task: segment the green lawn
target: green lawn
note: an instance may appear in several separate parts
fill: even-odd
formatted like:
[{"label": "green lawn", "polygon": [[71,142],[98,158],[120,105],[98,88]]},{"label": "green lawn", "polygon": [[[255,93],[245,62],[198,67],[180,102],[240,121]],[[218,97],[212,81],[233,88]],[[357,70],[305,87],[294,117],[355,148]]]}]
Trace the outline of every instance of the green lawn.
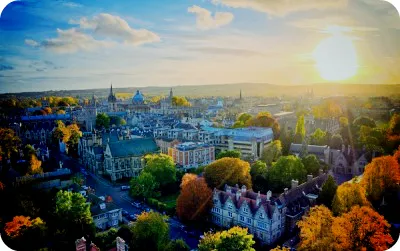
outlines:
[{"label": "green lawn", "polygon": [[164,203],[169,207],[176,207],[176,200],[179,195],[179,193],[175,193],[177,194],[166,195],[168,196],[163,196],[157,199],[159,200],[159,201]]}]

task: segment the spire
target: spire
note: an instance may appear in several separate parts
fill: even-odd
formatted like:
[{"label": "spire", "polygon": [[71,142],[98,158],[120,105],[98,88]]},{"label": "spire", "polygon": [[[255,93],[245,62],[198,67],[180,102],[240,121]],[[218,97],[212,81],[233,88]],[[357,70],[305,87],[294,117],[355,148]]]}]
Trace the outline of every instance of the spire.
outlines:
[{"label": "spire", "polygon": [[240,88],[240,101],[242,98],[242,90]]},{"label": "spire", "polygon": [[173,96],[173,92],[171,87],[170,92],[170,98],[171,100]]},{"label": "spire", "polygon": [[113,95],[112,83],[111,82],[110,95]]}]

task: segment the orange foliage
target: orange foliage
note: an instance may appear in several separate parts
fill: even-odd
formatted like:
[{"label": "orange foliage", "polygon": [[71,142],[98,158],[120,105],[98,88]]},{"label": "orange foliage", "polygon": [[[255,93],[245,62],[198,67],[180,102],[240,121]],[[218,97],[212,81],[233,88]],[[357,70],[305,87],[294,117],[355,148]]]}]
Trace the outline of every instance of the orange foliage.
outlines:
[{"label": "orange foliage", "polygon": [[5,187],[4,182],[3,184],[0,180],[0,191],[3,191]]},{"label": "orange foliage", "polygon": [[41,161],[37,159],[36,155],[32,154],[31,155],[31,156],[29,164],[30,164],[29,169],[29,174],[34,174],[43,173],[43,171],[41,167],[42,162]]},{"label": "orange foliage", "polygon": [[349,213],[344,214],[340,217],[335,218],[332,225],[332,232],[335,239],[334,246],[336,250],[387,250],[389,246],[393,241],[389,233],[389,228],[390,226],[383,216],[380,215],[372,209],[368,207],[364,207],[354,206]]},{"label": "orange foliage", "polygon": [[182,178],[181,185],[180,184],[181,188],[183,187],[190,182],[191,182],[197,179],[197,175],[189,173],[185,174]]},{"label": "orange foliage", "polygon": [[5,228],[4,227],[5,232],[9,237],[13,238],[17,237],[21,235],[23,231],[33,226],[41,224],[45,224],[44,223],[39,217],[35,219],[31,220],[30,221],[30,217],[22,216],[15,216],[11,222],[6,223]]},{"label": "orange foliage", "polygon": [[366,166],[364,174],[362,180],[362,184],[366,191],[368,196],[373,200],[381,200],[383,193],[389,189],[394,188],[398,186],[400,182],[400,167],[398,161],[397,161],[399,153],[397,151],[394,156],[386,156],[374,158],[371,163]]},{"label": "orange foliage", "polygon": [[350,211],[352,207],[356,205],[361,206],[370,206],[370,204],[366,197],[366,193],[364,188],[360,185],[356,183],[350,183],[346,182],[339,186],[338,187],[334,198],[332,204],[332,210],[335,215],[340,215]]},{"label": "orange foliage", "polygon": [[178,215],[180,219],[185,220],[197,220],[201,219],[204,215],[208,213],[212,205],[211,201],[212,193],[211,189],[207,185],[204,178],[199,178],[191,179],[194,177],[191,175],[186,176],[186,178],[182,180],[181,188],[181,192],[177,200],[177,206],[176,210]]}]

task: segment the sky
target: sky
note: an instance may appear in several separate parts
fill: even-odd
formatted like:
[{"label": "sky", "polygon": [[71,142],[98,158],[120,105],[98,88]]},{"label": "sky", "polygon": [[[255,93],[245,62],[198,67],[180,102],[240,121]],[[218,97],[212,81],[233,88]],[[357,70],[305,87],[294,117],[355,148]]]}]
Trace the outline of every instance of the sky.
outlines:
[{"label": "sky", "polygon": [[76,89],[108,88],[111,82],[115,88],[124,87],[202,85],[238,83],[266,83],[280,85],[297,85],[321,83],[396,84],[400,76],[400,21],[398,12],[390,3],[377,0],[158,0],[29,0],[12,2],[4,9],[0,19],[0,93]]}]

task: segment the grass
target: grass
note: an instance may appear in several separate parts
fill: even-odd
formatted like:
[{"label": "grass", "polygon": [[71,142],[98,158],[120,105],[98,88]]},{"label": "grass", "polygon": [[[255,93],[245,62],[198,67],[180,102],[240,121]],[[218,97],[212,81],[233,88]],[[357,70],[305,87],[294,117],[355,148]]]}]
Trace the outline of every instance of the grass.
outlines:
[{"label": "grass", "polygon": [[175,208],[176,206],[176,202],[177,198],[179,195],[179,193],[175,193],[177,194],[172,194],[160,197],[161,198],[157,198],[160,202],[165,203],[168,207],[172,207]]}]

